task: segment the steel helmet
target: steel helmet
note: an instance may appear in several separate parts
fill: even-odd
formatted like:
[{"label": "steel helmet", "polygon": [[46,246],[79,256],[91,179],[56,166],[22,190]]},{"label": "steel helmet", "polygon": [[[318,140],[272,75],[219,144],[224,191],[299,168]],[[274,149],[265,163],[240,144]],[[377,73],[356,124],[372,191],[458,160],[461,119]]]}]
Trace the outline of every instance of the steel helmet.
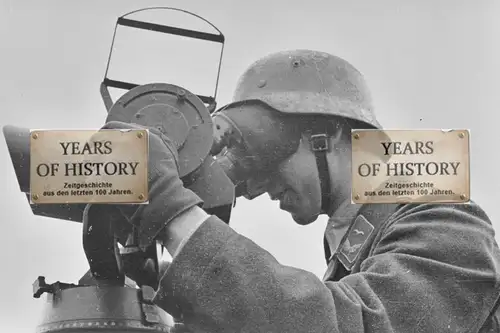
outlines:
[{"label": "steel helmet", "polygon": [[[382,128],[374,116],[371,95],[362,74],[348,62],[336,56],[327,53],[309,50],[294,50],[274,53],[255,62],[246,70],[239,80],[232,102],[219,110],[220,115],[214,124],[220,121],[218,137],[223,137],[223,133],[237,133],[238,124],[234,122],[239,107],[253,101],[268,104],[272,109],[285,114],[333,116],[353,120],[357,128]],[[328,132],[316,129],[311,137],[312,149],[315,153],[320,180],[323,212],[330,212],[330,179],[326,154],[329,149]],[[263,187],[248,186],[253,177],[246,179],[244,175],[240,177],[233,175],[233,178],[237,178],[240,190],[248,198],[255,198],[266,191]],[[231,152],[226,151],[226,156],[220,161],[229,165],[225,169],[232,170],[246,169],[238,166],[240,160],[245,160],[240,156],[229,158]],[[277,136],[275,141],[267,144],[270,150],[286,143]],[[254,153],[249,149],[252,158],[257,159],[261,154]],[[264,140],[273,141],[272,136],[266,135]],[[260,174],[260,169],[247,167]],[[224,115],[225,109],[230,113]],[[259,126],[260,131],[265,129]]]},{"label": "steel helmet", "polygon": [[363,76],[356,68],[346,61],[336,56],[327,53],[309,50],[294,50],[274,53],[262,58],[251,65],[240,78],[231,104],[227,105],[223,109],[254,100],[260,100],[279,112],[312,115],[330,115],[339,116],[359,121],[374,128],[381,128],[374,115],[371,95]]}]

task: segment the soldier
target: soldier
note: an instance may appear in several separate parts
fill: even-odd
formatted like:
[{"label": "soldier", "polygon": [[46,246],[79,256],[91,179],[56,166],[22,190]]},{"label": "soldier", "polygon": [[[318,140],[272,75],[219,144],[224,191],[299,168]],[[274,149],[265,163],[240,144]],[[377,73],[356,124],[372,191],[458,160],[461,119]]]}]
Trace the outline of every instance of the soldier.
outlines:
[{"label": "soldier", "polygon": [[[289,212],[298,224],[312,224],[322,213],[331,216],[325,232],[325,256],[328,268],[323,280],[306,271],[282,265],[269,253],[214,216],[210,216],[200,208],[201,199],[183,186],[178,174],[175,148],[163,135],[153,133],[150,138],[150,204],[138,206],[124,212],[131,222],[140,226],[142,243],[147,245],[154,239],[160,240],[175,259],[160,280],[155,302],[175,317],[181,317],[186,326],[195,332],[500,332],[498,307],[500,284],[500,253],[489,218],[477,204],[445,204],[353,205],[350,201],[350,132],[352,128],[381,128],[374,115],[369,91],[362,75],[349,63],[335,56],[320,52],[297,50],[273,54],[256,62],[244,73],[237,87],[233,102],[218,112],[236,124],[246,140],[245,153],[240,148],[228,152],[251,166],[245,183],[246,193],[253,197],[266,192],[274,199],[280,199],[280,208]],[[108,123],[104,128],[137,128],[136,124]]]}]

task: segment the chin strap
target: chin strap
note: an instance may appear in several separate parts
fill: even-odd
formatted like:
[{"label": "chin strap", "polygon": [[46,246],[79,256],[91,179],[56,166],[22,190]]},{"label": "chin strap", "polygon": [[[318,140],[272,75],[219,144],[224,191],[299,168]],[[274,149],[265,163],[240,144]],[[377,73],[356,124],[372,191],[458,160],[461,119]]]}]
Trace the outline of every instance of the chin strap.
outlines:
[{"label": "chin strap", "polygon": [[327,213],[330,211],[331,199],[331,194],[330,177],[327,159],[327,154],[330,150],[329,139],[329,135],[325,133],[320,133],[318,134],[314,134],[310,136],[311,146],[312,150],[315,154],[319,177],[320,179],[321,191],[322,195],[321,208],[323,213]]}]

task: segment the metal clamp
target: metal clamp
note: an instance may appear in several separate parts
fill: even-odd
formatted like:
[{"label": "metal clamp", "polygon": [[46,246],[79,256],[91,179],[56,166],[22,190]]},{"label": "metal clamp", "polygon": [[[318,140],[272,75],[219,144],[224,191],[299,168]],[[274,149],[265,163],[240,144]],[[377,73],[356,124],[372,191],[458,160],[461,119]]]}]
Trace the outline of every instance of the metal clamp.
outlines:
[{"label": "metal clamp", "polygon": [[33,297],[36,298],[41,298],[39,297],[45,293],[52,294],[58,293],[57,292],[65,289],[77,287],[77,285],[73,284],[63,283],[59,282],[59,281],[52,284],[47,284],[45,278],[46,277],[40,276],[34,281],[33,286]]},{"label": "metal clamp", "polygon": [[153,301],[155,294],[155,292],[153,288],[149,286],[141,286],[141,288],[138,292],[140,293],[139,298],[141,301],[141,307],[143,315],[144,325],[152,325],[160,323],[161,319],[159,315],[157,307],[154,305]]}]

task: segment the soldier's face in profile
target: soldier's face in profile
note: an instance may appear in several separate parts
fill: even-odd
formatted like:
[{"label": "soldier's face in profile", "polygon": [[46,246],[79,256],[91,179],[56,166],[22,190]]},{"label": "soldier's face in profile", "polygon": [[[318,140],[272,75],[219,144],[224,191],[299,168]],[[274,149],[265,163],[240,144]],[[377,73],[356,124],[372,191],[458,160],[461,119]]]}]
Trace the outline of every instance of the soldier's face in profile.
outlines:
[{"label": "soldier's face in profile", "polygon": [[266,190],[272,200],[279,200],[280,204],[280,209],[287,211],[291,214],[295,222],[301,225],[306,225],[315,221],[318,217],[321,211],[321,190],[317,168],[314,154],[309,148],[309,143],[302,141],[299,146],[298,151],[279,164],[278,169],[268,181]]}]

